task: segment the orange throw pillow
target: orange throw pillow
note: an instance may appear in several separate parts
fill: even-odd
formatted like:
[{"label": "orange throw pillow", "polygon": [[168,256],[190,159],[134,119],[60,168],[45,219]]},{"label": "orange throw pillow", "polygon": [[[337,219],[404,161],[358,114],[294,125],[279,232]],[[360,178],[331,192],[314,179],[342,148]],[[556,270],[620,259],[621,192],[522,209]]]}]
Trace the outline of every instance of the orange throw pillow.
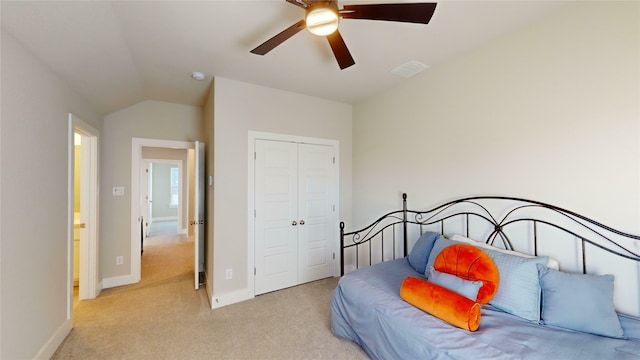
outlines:
[{"label": "orange throw pillow", "polygon": [[486,304],[493,298],[497,291],[500,279],[498,268],[490,256],[480,249],[471,245],[463,244],[456,244],[444,248],[437,256],[434,263],[434,268],[439,271],[451,274],[463,279],[471,281],[483,281],[483,286],[479,289],[476,301],[482,304]]},{"label": "orange throw pillow", "polygon": [[400,289],[400,294],[401,298],[420,309],[449,323],[460,328],[472,331],[476,331],[480,325],[481,313],[481,309],[479,304],[459,294],[438,285],[412,277],[407,277],[404,281]]}]

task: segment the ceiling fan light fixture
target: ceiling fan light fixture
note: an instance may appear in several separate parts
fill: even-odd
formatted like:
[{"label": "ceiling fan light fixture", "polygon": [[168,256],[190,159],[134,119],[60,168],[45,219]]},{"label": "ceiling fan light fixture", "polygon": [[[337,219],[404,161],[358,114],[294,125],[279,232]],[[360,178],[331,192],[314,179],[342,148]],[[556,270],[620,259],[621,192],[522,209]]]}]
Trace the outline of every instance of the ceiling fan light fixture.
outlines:
[{"label": "ceiling fan light fixture", "polygon": [[313,9],[308,12],[305,20],[307,29],[313,34],[319,36],[326,36],[332,34],[338,29],[339,21],[339,16],[337,11],[330,7],[320,7]]}]

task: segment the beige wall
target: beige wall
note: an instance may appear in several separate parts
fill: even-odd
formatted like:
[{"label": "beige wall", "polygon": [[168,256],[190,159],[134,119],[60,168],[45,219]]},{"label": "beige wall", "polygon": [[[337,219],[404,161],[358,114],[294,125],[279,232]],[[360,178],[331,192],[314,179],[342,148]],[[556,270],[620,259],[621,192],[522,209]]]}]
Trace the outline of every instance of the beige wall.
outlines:
[{"label": "beige wall", "polygon": [[68,240],[68,114],[72,113],[98,130],[102,128],[102,119],[81,96],[73,91],[11,36],[3,30],[1,40],[2,45],[0,74],[2,83],[0,150],[1,157],[0,192],[1,203],[0,220],[0,359],[33,359],[40,351],[43,357],[51,356],[46,350],[55,349],[72,325],[67,318]]},{"label": "beige wall", "polygon": [[[340,218],[351,218],[351,167],[352,109],[350,105],[249,84],[216,76],[213,112],[207,111],[207,118],[212,116],[214,144],[213,174],[214,178],[213,201],[209,198],[209,210],[213,202],[213,217],[210,212],[208,219],[215,222],[213,229],[213,262],[207,264],[212,267],[214,305],[221,306],[235,299],[242,298],[242,293],[248,290],[248,281],[253,281],[253,274],[247,272],[247,238],[248,134],[249,130],[338,140],[340,151]],[[233,280],[224,280],[224,270],[228,268],[233,268],[234,276]]]},{"label": "beige wall", "polygon": [[395,88],[354,106],[354,225],[361,225],[391,209],[400,207],[400,193],[408,192],[410,206],[425,208],[457,197],[488,194],[522,197],[548,202],[583,214],[622,230],[638,234],[640,230],[640,77],[640,11],[638,2],[574,2],[554,15],[516,33],[511,34],[445,65],[433,68]]},{"label": "beige wall", "polygon": [[[130,275],[131,272],[131,168],[132,138],[141,138],[184,141],[193,141],[200,140],[202,125],[202,108],[156,101],[145,101],[108,115],[104,118],[103,137],[103,175],[101,181],[101,193],[106,194],[101,201],[101,232],[100,236],[102,273],[104,278]],[[125,195],[121,197],[114,197],[110,195],[113,186],[125,186]],[[116,256],[124,256],[124,265],[115,265]]]},{"label": "beige wall", "polygon": [[446,65],[432,69],[398,87],[358,104],[354,111],[354,184],[354,214],[358,220],[367,219],[392,205],[398,205],[399,193],[407,191],[413,205],[428,205],[463,195],[500,194],[528,197],[573,209],[632,232],[640,232],[640,137],[640,74],[638,3],[579,2],[571,5],[560,13],[522,31],[512,34]]}]

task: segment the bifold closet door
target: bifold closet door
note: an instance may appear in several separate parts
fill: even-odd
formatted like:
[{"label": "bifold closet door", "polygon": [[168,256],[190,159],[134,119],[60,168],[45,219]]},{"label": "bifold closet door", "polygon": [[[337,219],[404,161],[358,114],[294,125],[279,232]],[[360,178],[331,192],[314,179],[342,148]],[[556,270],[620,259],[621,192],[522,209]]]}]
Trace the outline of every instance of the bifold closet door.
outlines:
[{"label": "bifold closet door", "polygon": [[330,146],[263,140],[256,140],[255,177],[255,295],[260,294],[332,276],[333,272],[333,249],[331,233],[332,226],[337,226],[333,201],[333,184],[334,148]]},{"label": "bifold closet door", "polygon": [[331,234],[336,232],[337,221],[333,220],[334,216],[332,192],[334,148],[329,146],[300,144],[298,150],[298,249],[299,253],[298,262],[298,284],[333,276],[333,247]]},{"label": "bifold closet door", "polygon": [[292,286],[297,285],[297,258],[298,254],[297,239],[297,144],[285,142],[256,140],[255,173],[255,291],[256,295]]}]

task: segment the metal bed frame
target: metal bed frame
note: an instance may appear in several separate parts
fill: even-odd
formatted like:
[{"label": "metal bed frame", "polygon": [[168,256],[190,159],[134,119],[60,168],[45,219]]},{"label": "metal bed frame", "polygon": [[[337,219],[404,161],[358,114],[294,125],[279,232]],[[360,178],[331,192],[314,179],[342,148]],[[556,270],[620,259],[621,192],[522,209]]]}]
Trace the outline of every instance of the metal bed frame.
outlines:
[{"label": "metal bed frame", "polygon": [[[640,263],[640,254],[622,243],[630,241],[634,244],[640,244],[640,236],[630,234],[617,230],[574,212],[546,203],[513,197],[491,196],[479,196],[454,200],[425,211],[407,210],[407,193],[402,193],[402,209],[387,213],[362,229],[346,232],[344,222],[340,222],[341,260],[341,276],[345,271],[345,256],[348,251],[355,255],[355,268],[374,265],[376,258],[385,261],[385,249],[391,248],[391,259],[396,259],[400,252],[403,257],[409,254],[409,227],[417,227],[420,235],[429,227],[438,226],[440,234],[445,234],[446,223],[454,219],[462,220],[465,225],[466,236],[469,237],[471,222],[479,222],[489,229],[487,237],[480,239],[493,246],[496,240],[507,250],[516,250],[505,228],[513,228],[515,224],[526,224],[532,231],[533,255],[538,255],[539,229],[543,226],[560,231],[575,238],[580,242],[581,262],[582,272],[587,274],[587,247],[593,246],[607,252]],[[490,211],[487,202],[501,203],[503,216],[498,216]],[[361,265],[362,252],[368,254]],[[550,221],[555,217],[560,219],[559,223]]]}]

